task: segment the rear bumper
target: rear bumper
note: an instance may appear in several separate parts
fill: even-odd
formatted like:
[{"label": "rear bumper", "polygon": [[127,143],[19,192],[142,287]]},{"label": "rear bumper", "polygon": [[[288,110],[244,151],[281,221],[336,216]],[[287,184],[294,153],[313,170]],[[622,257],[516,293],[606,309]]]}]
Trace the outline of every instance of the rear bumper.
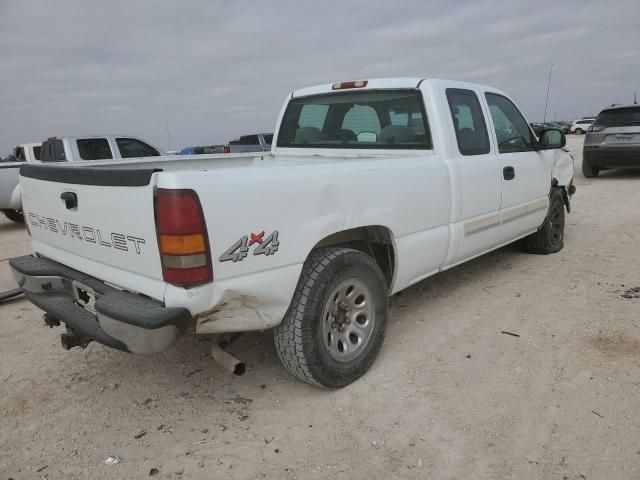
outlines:
[{"label": "rear bumper", "polygon": [[114,288],[97,279],[43,257],[24,256],[13,258],[9,261],[13,274],[18,284],[30,301],[51,316],[70,327],[78,334],[113,348],[134,353],[147,353],[161,351],[173,344],[185,330],[195,323],[186,308],[167,308],[161,302]]},{"label": "rear bumper", "polygon": [[583,160],[587,162],[593,166],[614,168],[618,167],[622,168],[631,167],[640,167],[640,146],[618,147],[593,147],[585,146],[583,150]]}]

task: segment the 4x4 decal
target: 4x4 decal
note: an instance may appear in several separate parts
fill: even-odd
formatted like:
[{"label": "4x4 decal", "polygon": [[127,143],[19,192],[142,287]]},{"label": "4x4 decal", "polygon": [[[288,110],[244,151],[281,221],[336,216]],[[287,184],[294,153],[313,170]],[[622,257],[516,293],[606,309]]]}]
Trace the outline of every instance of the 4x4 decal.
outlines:
[{"label": "4x4 decal", "polygon": [[219,262],[231,261],[236,262],[244,260],[248,255],[250,247],[257,245],[253,251],[253,255],[274,255],[278,250],[279,244],[277,229],[264,239],[265,231],[261,231],[259,234],[250,233],[250,237],[246,235],[243,236],[237,241],[219,257]]}]

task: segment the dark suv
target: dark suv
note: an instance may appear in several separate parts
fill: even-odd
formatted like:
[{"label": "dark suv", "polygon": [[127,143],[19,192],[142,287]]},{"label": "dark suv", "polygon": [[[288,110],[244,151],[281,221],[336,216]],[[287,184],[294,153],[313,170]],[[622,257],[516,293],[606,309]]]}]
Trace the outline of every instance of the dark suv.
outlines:
[{"label": "dark suv", "polygon": [[582,171],[585,177],[590,178],[596,177],[601,170],[612,168],[623,168],[640,167],[640,105],[630,105],[628,106],[617,106],[604,109],[598,116],[588,131],[584,141]]}]

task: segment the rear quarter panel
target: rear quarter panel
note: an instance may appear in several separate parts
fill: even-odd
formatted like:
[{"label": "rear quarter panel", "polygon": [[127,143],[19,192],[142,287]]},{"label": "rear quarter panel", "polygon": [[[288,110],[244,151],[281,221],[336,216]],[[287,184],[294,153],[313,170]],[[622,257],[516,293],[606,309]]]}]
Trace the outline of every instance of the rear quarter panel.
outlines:
[{"label": "rear quarter panel", "polygon": [[16,162],[12,162],[10,163],[0,164],[0,209],[21,209],[19,182],[19,168],[22,163]]},{"label": "rear quarter panel", "polygon": [[[316,244],[333,233],[361,226],[380,225],[391,230],[397,255],[397,267],[393,290],[399,290],[430,272],[438,270],[446,257],[449,240],[450,189],[448,168],[442,157],[431,152],[373,158],[321,158],[278,155],[265,157],[263,168],[218,170],[214,172],[173,172],[159,174],[157,187],[162,188],[195,188],[201,201],[206,220],[212,254],[214,281],[211,288],[203,287],[202,293],[194,291],[190,293],[191,308],[201,312],[214,308],[216,304],[237,301],[245,296],[255,297],[257,303],[270,304],[268,310],[276,323],[280,321],[291,299],[303,263]],[[239,261],[221,261],[222,254],[245,237],[249,240],[256,235],[266,239],[274,231],[278,232],[279,249],[273,255],[256,255],[257,244],[251,245],[246,257]],[[172,287],[167,287],[167,303],[178,304],[184,300],[183,293]]]}]

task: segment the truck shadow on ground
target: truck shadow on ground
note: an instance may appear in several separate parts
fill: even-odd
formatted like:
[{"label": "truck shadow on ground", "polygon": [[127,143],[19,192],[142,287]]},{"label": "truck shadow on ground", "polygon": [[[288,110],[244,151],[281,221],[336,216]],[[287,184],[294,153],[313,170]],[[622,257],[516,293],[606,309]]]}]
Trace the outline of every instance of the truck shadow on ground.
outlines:
[{"label": "truck shadow on ground", "polygon": [[600,172],[597,178],[592,180],[598,182],[598,179],[617,180],[621,180],[636,179],[640,178],[640,170],[634,169],[614,169],[610,170],[605,170]]},{"label": "truck shadow on ground", "polygon": [[[244,333],[227,350],[246,363],[248,371],[244,376],[236,377],[227,372],[210,357],[210,340],[189,335],[182,338],[174,347],[163,353],[147,355],[130,355],[114,351],[100,345],[91,345],[87,351],[90,368],[105,381],[133,383],[132,388],[142,390],[152,388],[181,388],[187,391],[197,391],[197,388],[203,387],[254,388],[269,384],[272,388],[279,384],[296,385],[296,391],[318,390],[295,380],[281,365],[274,347],[271,331]],[[486,294],[490,294],[493,278],[501,271],[519,267],[519,261],[527,256],[522,249],[519,241],[464,264],[426,279],[391,297],[388,332],[389,336],[401,321],[406,328],[419,328],[417,322],[425,320],[416,312],[428,312],[431,305],[459,290],[470,289],[474,291],[484,289]],[[402,346],[387,341],[384,348],[387,356],[402,356]],[[77,365],[77,357],[69,363]]]},{"label": "truck shadow on ground", "polygon": [[12,222],[0,222],[0,235],[4,232],[11,232],[21,230],[26,230],[24,224],[20,224]]}]

